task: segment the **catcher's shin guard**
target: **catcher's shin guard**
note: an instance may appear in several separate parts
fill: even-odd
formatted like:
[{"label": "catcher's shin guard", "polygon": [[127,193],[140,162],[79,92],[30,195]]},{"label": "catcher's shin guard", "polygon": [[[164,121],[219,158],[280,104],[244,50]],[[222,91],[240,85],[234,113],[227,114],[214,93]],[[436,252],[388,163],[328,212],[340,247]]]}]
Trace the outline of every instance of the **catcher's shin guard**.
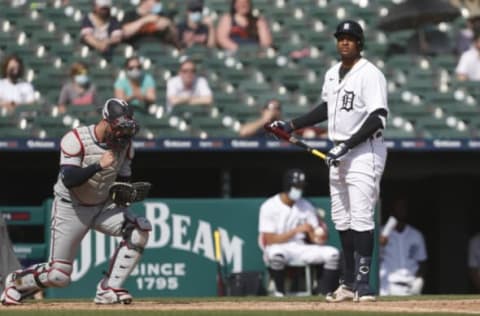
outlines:
[{"label": "catcher's shin guard", "polygon": [[113,288],[120,288],[136,265],[140,258],[146,244],[148,240],[149,232],[151,229],[151,224],[144,218],[131,216],[130,214],[126,214],[126,223],[124,229],[123,240],[118,247],[114,256],[111,261],[109,272],[107,274],[106,286]]},{"label": "catcher's shin guard", "polygon": [[18,270],[8,275],[5,284],[5,290],[1,297],[2,303],[7,305],[20,304],[21,300],[31,295],[44,288],[51,287],[66,287],[70,282],[70,275],[72,271],[72,267],[71,262],[56,260],[48,263],[37,264],[23,270]]}]

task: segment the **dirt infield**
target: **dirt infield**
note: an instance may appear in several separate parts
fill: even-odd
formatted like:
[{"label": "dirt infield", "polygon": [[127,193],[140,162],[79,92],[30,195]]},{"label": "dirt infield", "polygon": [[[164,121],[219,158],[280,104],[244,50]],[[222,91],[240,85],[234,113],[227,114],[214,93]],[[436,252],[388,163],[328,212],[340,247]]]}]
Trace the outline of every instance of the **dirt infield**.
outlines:
[{"label": "dirt infield", "polygon": [[324,302],[268,301],[215,301],[201,302],[195,301],[191,302],[187,301],[179,302],[143,301],[136,301],[130,305],[115,305],[101,306],[85,302],[33,302],[18,306],[8,307],[0,306],[0,312],[5,309],[20,310],[148,310],[165,311],[188,310],[265,310],[302,311],[366,311],[399,312],[406,313],[410,312],[423,313],[447,313],[480,314],[480,299],[463,299],[461,300],[417,300],[395,301],[380,301],[372,303],[356,303],[350,302],[335,304],[329,304]]}]

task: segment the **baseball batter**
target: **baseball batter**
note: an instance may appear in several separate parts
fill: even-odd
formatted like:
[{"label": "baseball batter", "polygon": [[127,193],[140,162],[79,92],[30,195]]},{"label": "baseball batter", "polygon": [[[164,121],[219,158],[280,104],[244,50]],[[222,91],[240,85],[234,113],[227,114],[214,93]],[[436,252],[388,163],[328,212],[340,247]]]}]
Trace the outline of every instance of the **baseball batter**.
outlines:
[{"label": "baseball batter", "polygon": [[22,299],[42,289],[49,287],[64,287],[69,284],[72,271],[72,264],[82,239],[91,228],[109,235],[124,237],[111,260],[108,273],[98,284],[94,302],[100,304],[131,303],[132,297],[122,285],[138,261],[147,242],[151,227],[148,221],[129,212],[126,206],[113,203],[110,190],[114,181],[128,181],[131,175],[131,161],[134,155],[131,139],[139,129],[134,119],[131,107],[124,101],[117,99],[108,99],[103,108],[103,119],[95,125],[76,128],[68,132],[61,140],[60,171],[54,190],[55,196],[52,205],[51,240],[49,262],[34,265],[26,269],[16,271],[7,276],[5,289],[0,297],[4,305],[16,305],[21,303]]},{"label": "baseball batter", "polygon": [[358,302],[375,300],[369,281],[370,269],[374,243],[374,209],[379,193],[379,185],[386,161],[387,151],[382,136],[382,131],[385,127],[388,112],[386,79],[380,70],[367,60],[361,56],[364,42],[363,28],[356,22],[347,20],[339,24],[334,35],[337,40],[337,50],[342,61],[329,69],[325,74],[320,103],[310,112],[289,122],[277,121],[272,123],[271,127],[280,128],[288,132],[321,122],[328,119],[328,135],[334,146],[327,154],[326,162],[330,169],[330,189],[332,218],[339,233],[344,255],[343,282],[335,292],[327,296],[328,302],[336,302],[353,299]]},{"label": "baseball batter", "polygon": [[[339,252],[336,248],[324,244],[327,239],[327,227],[323,222],[319,222],[314,206],[302,197],[306,181],[305,173],[299,169],[290,169],[284,176],[283,191],[269,198],[261,205],[259,219],[259,240],[264,252],[264,260],[274,281],[276,290],[275,296],[283,296],[285,292],[284,284],[285,267],[293,261],[302,262],[308,264],[317,264],[320,270],[317,274],[318,282],[318,293],[325,294],[334,289],[338,283],[338,274]],[[306,239],[312,242],[307,244]]]}]

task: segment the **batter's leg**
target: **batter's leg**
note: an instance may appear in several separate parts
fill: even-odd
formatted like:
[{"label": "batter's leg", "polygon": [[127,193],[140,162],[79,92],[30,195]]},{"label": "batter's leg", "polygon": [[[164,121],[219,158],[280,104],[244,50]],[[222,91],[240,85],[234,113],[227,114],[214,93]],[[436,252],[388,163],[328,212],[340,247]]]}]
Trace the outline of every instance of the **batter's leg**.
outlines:
[{"label": "batter's leg", "polygon": [[122,208],[111,208],[101,213],[96,220],[95,229],[109,235],[118,236],[122,236],[123,238],[110,262],[110,266],[105,278],[100,281],[97,287],[97,293],[94,302],[98,304],[112,304],[119,303],[128,304],[132,302],[132,297],[127,290],[121,287],[138,262],[147,243],[151,226],[147,219],[135,215]]}]

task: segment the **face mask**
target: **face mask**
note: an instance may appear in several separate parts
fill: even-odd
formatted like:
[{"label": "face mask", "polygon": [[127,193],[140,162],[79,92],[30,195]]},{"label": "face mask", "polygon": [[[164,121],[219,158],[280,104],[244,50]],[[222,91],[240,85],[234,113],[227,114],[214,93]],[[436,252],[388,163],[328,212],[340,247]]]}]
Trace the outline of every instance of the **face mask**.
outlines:
[{"label": "face mask", "polygon": [[127,76],[131,79],[136,79],[140,78],[142,74],[142,70],[138,69],[131,69],[127,71]]},{"label": "face mask", "polygon": [[161,3],[157,3],[152,7],[151,12],[153,14],[158,14],[162,11],[163,7]]},{"label": "face mask", "polygon": [[289,192],[288,191],[288,196],[291,200],[295,201],[299,200],[302,196],[303,195],[303,191],[300,189],[293,187],[292,186]]},{"label": "face mask", "polygon": [[189,13],[189,18],[192,22],[197,23],[201,21],[202,17],[202,13],[198,11],[199,12],[195,12]]},{"label": "face mask", "polygon": [[89,82],[89,78],[88,76],[84,74],[79,74],[81,75],[76,75],[74,78],[75,82],[80,85],[85,85]]}]

